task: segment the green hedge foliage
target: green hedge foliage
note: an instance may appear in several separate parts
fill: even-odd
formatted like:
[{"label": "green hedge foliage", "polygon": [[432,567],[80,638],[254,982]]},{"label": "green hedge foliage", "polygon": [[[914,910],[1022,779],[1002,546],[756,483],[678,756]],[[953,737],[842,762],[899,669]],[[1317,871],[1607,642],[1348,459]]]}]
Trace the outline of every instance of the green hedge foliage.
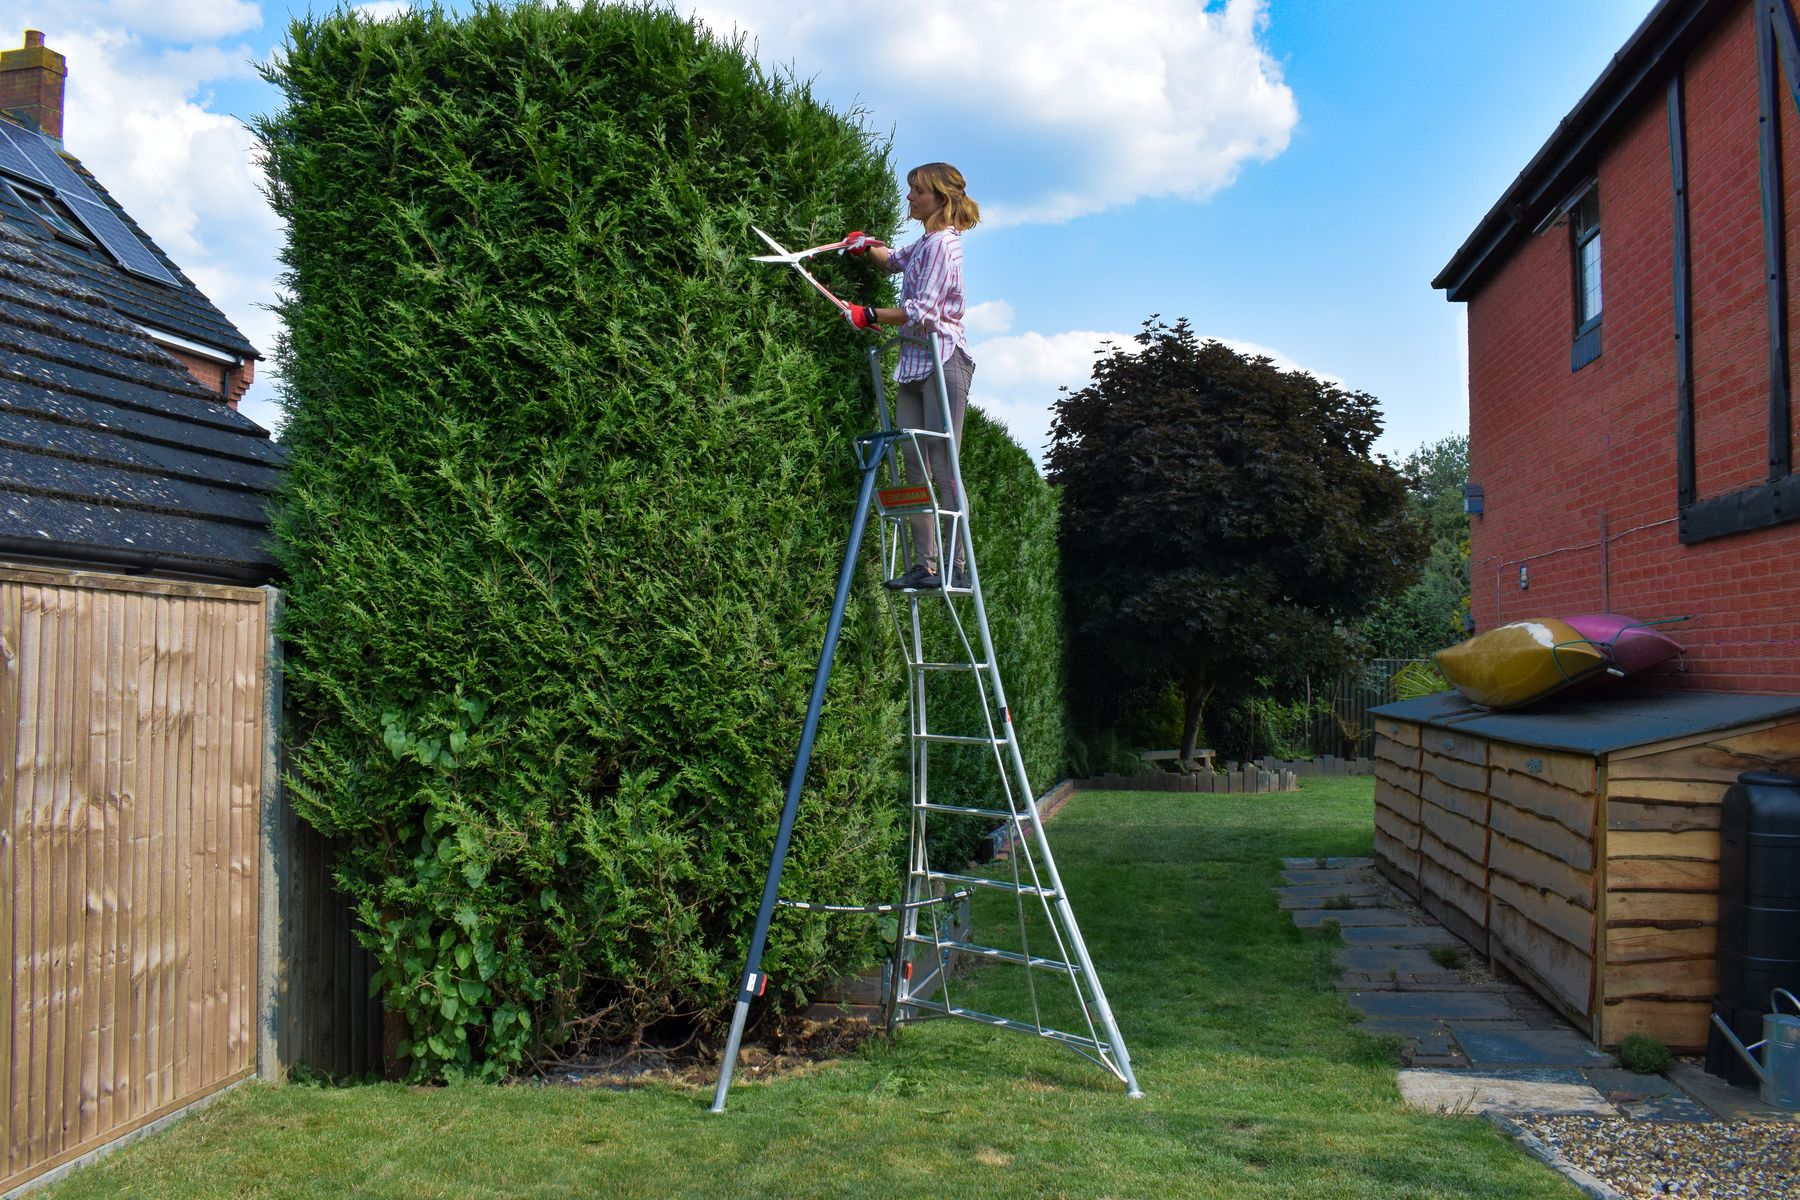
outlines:
[{"label": "green hedge foliage", "polygon": [[[337,879],[356,904],[388,1008],[404,1016],[412,1077],[500,1076],[542,1047],[635,1039],[667,1021],[713,1024],[730,1001],[750,930],[841,557],[854,481],[850,437],[871,425],[864,343],[788,273],[749,263],[752,221],[796,243],[897,223],[897,188],[885,151],[864,129],[667,10],[590,5],[488,5],[463,18],[419,11],[377,22],[346,14],[296,21],[271,76],[286,104],[259,124],[274,203],[289,225],[281,366],[291,467],[274,519],[286,578],[291,792],[306,819],[344,846]],[[870,557],[848,617],[783,888],[785,895],[840,900],[894,895],[900,861],[904,685]],[[766,962],[777,1008],[874,952],[867,921],[780,910]],[[877,283],[848,262],[822,261],[818,270],[849,294],[879,302]]]}]

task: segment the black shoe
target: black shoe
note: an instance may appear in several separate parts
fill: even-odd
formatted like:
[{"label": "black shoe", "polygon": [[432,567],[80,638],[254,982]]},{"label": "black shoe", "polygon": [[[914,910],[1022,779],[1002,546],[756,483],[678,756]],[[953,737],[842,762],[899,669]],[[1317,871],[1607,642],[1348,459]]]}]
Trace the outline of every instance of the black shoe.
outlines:
[{"label": "black shoe", "polygon": [[968,590],[970,585],[966,564],[957,564],[951,573],[950,588],[958,590]]},{"label": "black shoe", "polygon": [[915,563],[900,575],[884,582],[884,586],[892,590],[908,590],[927,586],[924,581],[929,573],[923,564]]},{"label": "black shoe", "polygon": [[922,578],[913,585],[918,590],[932,590],[941,588],[943,584],[943,576],[937,572],[927,571]]}]

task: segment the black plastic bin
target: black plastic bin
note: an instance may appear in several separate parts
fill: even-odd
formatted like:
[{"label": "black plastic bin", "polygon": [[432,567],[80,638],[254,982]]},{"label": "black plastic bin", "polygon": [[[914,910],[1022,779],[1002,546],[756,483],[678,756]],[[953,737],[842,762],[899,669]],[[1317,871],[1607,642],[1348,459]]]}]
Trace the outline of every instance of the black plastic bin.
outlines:
[{"label": "black plastic bin", "polygon": [[[1781,987],[1800,994],[1800,776],[1777,772],[1745,772],[1724,796],[1721,812],[1718,1002],[1714,1009],[1748,1044],[1761,1038],[1761,1015],[1769,1011],[1771,989]],[[1710,1034],[1706,1069],[1741,1083],[1754,1081],[1715,1027]]]}]

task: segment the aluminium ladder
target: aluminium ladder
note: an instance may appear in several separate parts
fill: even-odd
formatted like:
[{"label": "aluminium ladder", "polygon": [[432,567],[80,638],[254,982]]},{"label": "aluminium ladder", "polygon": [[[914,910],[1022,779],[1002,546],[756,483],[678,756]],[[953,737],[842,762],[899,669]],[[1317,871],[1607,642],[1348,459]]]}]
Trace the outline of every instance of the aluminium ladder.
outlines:
[{"label": "aluminium ladder", "polygon": [[[869,350],[881,429],[855,439],[862,482],[833,606],[710,1111],[723,1112],[750,1003],[767,985],[760,968],[775,907],[895,915],[897,927],[884,993],[887,1027],[933,1019],[960,1019],[1034,1035],[1072,1048],[1121,1079],[1131,1097],[1141,1096],[1128,1054],[1055,865],[1031,788],[995,656],[969,525],[968,510],[936,334],[923,341],[902,335]],[[897,903],[831,904],[779,899],[779,884],[870,507],[879,509],[881,561],[890,578],[911,562],[910,517],[928,514],[938,532],[942,588],[902,591],[890,610],[908,668],[911,787],[909,843],[902,896]],[[882,352],[905,341],[931,349],[940,430],[898,428],[890,415],[880,363]],[[931,815],[993,818],[1008,849],[1006,874],[971,874],[934,868],[926,844]],[[975,748],[991,757],[1003,806],[935,803],[929,791],[933,751]],[[1023,968],[1028,1011],[1005,1017],[958,1003],[952,967],[959,956]],[[1009,894],[1018,924],[1010,946],[982,944],[948,918],[948,907],[979,891]],[[953,675],[972,681],[985,727],[973,732],[942,732],[928,726],[928,678]],[[945,508],[936,480],[902,483],[895,443],[910,445],[923,462],[928,438],[950,442],[955,508]],[[1069,1031],[1046,1024],[1045,1009],[1055,1004],[1075,1018]],[[967,586],[951,586],[955,545],[966,557]],[[1053,977],[1066,991],[1040,997],[1039,976]],[[1047,944],[1034,953],[1029,930],[1035,923]],[[948,642],[949,653],[928,653],[928,643]],[[884,464],[891,487],[875,486]],[[915,981],[914,965],[926,968]]]}]

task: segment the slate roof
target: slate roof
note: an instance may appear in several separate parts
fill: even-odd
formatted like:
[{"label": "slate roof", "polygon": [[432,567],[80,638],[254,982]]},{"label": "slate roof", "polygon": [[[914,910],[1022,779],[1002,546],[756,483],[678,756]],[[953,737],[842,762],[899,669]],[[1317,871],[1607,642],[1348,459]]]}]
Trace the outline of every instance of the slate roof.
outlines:
[{"label": "slate roof", "polygon": [[84,284],[105,298],[116,311],[140,323],[253,360],[263,356],[160,248],[81,163],[63,151],[62,156],[100,200],[110,207],[156,259],[179,280],[180,287],[172,287],[120,270],[102,246],[80,247],[50,236],[7,186],[0,186],[0,221],[16,222],[21,231],[36,239],[44,251]]},{"label": "slate roof", "polygon": [[[0,209],[0,557],[252,584],[270,579],[276,569],[267,546],[266,503],[278,480],[285,454],[264,429],[223,404],[135,326],[144,317],[135,293],[146,288],[172,294],[174,289],[128,279],[111,264],[78,263],[34,221]],[[218,345],[219,333],[189,335]]]}]

